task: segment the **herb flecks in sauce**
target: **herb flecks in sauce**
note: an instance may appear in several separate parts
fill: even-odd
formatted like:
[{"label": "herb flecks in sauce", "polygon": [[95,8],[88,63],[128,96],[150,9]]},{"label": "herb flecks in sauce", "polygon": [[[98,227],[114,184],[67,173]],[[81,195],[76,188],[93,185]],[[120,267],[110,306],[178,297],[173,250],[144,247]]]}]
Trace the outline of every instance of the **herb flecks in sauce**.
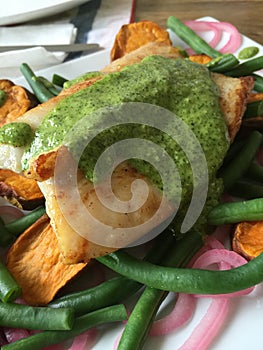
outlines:
[{"label": "herb flecks in sauce", "polygon": [[21,122],[13,122],[3,126],[0,130],[0,143],[13,145],[15,147],[22,147],[27,145],[31,143],[33,139],[34,134],[31,128],[27,123]]},{"label": "herb flecks in sauce", "polygon": [[[28,161],[41,153],[50,151],[62,144],[65,137],[78,121],[85,117],[85,125],[79,137],[85,137],[85,133],[94,130],[103,123],[103,118],[107,118],[107,113],[93,113],[103,108],[110,108],[121,105],[126,102],[142,102],[163,107],[172,112],[183,120],[194,133],[201,145],[207,161],[209,180],[209,200],[218,199],[222,187],[216,177],[216,173],[221,164],[229,145],[226,127],[219,104],[217,86],[212,80],[209,72],[206,67],[187,60],[179,59],[168,59],[157,55],[146,58],[140,63],[127,67],[120,72],[112,73],[107,75],[89,87],[79,91],[61,101],[43,120],[29,149],[25,152],[24,159],[25,169],[28,165]],[[167,135],[140,125],[115,126],[114,131],[107,130],[98,135],[85,151],[80,161],[79,166],[90,180],[93,181],[93,171],[97,158],[109,145],[120,140],[135,137],[151,140],[167,151],[176,163],[181,179],[183,192],[182,198],[190,198],[192,191],[192,173],[189,161],[178,145]],[[149,177],[158,187],[163,188],[160,179],[149,163],[138,160],[131,160],[132,165],[139,171]],[[78,144],[77,139],[74,144]]]}]

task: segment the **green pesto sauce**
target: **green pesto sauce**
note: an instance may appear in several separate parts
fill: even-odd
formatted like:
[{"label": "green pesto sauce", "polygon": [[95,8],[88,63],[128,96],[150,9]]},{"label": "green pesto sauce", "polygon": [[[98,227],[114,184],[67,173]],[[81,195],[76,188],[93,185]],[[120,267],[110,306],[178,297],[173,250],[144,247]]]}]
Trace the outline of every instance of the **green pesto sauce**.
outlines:
[{"label": "green pesto sauce", "polygon": [[33,132],[31,128],[27,123],[21,122],[15,122],[4,125],[0,130],[0,143],[13,145],[15,147],[21,147],[31,143],[33,139]]},{"label": "green pesto sauce", "polygon": [[[28,168],[28,161],[41,153],[46,152],[62,144],[65,137],[72,129],[76,122],[87,116],[77,134],[81,139],[98,128],[116,105],[114,112],[121,112],[124,102],[142,102],[163,107],[173,112],[185,122],[194,133],[201,145],[207,160],[210,183],[209,187],[208,200],[210,207],[216,204],[222,189],[221,182],[216,177],[216,172],[221,165],[229,145],[225,123],[220,110],[217,87],[211,78],[207,68],[188,60],[178,59],[170,59],[159,56],[150,56],[137,64],[127,67],[120,72],[109,74],[89,87],[79,91],[63,100],[46,116],[37,130],[33,141],[24,154],[23,163],[24,168]],[[166,150],[176,163],[182,181],[182,211],[191,197],[192,189],[192,174],[188,159],[178,145],[168,135],[148,126],[128,124],[116,126],[110,130],[103,131],[91,141],[80,159],[79,166],[90,180],[94,181],[93,170],[99,155],[110,145],[120,140],[135,137],[151,140]],[[137,170],[146,175],[162,190],[162,183],[159,176],[149,163],[135,159],[129,161]],[[78,140],[73,140],[72,144],[67,144],[73,151],[78,145]],[[107,108],[107,109],[100,113],[100,108]],[[178,186],[172,182],[170,186]]]},{"label": "green pesto sauce", "polygon": [[102,73],[98,71],[91,71],[93,72],[88,72],[82,75],[71,80],[67,81],[63,84],[63,88],[66,89],[77,83],[79,83],[86,80],[97,77],[102,75]]},{"label": "green pesto sauce", "polygon": [[243,49],[239,52],[238,57],[240,59],[248,59],[253,57],[259,52],[259,48],[254,46],[249,46],[251,47],[247,47]]}]

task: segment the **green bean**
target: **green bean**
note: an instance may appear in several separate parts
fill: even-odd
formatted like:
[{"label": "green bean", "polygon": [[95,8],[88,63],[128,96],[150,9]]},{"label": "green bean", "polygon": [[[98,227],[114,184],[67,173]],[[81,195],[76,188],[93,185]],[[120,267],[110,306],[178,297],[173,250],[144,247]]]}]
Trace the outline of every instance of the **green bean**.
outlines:
[{"label": "green bean", "polygon": [[2,247],[6,247],[15,239],[14,235],[11,234],[6,228],[3,220],[0,217],[0,246]]},{"label": "green bean", "polygon": [[215,50],[207,44],[207,42],[200,37],[192,30],[187,26],[184,24],[177,18],[173,16],[170,16],[167,21],[167,27],[173,31],[176,34],[196,52],[196,53],[201,54],[205,54],[213,58],[218,57],[222,55],[221,53]]},{"label": "green bean", "polygon": [[262,141],[262,134],[257,131],[253,131],[249,136],[245,144],[233,161],[220,172],[220,177],[222,177],[225,189],[227,190],[233,186],[246,172],[254,158],[260,145]]},{"label": "green bean", "polygon": [[263,100],[258,101],[252,102],[251,102],[247,104],[245,113],[244,114],[244,118],[251,118],[261,116],[263,116]]},{"label": "green bean", "polygon": [[[236,140],[236,138],[229,148],[227,153],[224,159],[223,166],[223,168],[232,161],[235,157],[240,151],[244,145],[245,141],[245,139],[240,139]],[[222,171],[222,169],[220,169],[219,174],[220,177],[220,171]]]},{"label": "green bean", "polygon": [[233,196],[238,197],[244,199],[252,199],[259,198],[263,197],[263,185],[257,183],[253,183],[249,182],[246,180],[240,180],[229,190],[229,194]]},{"label": "green bean", "polygon": [[4,303],[11,302],[18,298],[21,294],[21,288],[17,283],[12,275],[4,264],[0,261],[0,298]]},{"label": "green bean", "polygon": [[31,87],[33,91],[37,98],[41,103],[46,101],[55,96],[45,87],[43,83],[36,79],[36,76],[29,66],[25,63],[22,63],[20,67],[21,72],[24,76],[28,83]]},{"label": "green bean", "polygon": [[221,225],[231,223],[236,223],[246,221],[263,220],[263,198],[256,198],[258,199],[253,199],[245,201],[237,202],[226,203],[220,204],[212,209],[208,215],[207,219],[209,224],[214,225]]},{"label": "green bean", "polygon": [[46,307],[35,307],[21,304],[11,303],[0,303],[0,326],[16,328],[22,328],[34,330],[71,330],[74,322],[74,310],[71,308],[64,308],[54,309]]},{"label": "green bean", "polygon": [[52,83],[58,86],[63,87],[64,83],[68,81],[69,80],[57,74],[53,74],[52,81]]},{"label": "green bean", "polygon": [[228,53],[221,56],[216,57],[206,64],[206,66],[210,71],[215,72],[222,73],[238,65],[239,64],[239,60],[232,54]]},{"label": "green bean", "polygon": [[147,336],[155,317],[158,310],[161,304],[167,295],[167,292],[162,291],[154,288],[146,287],[146,288],[138,301],[135,306],[131,314],[125,327],[118,345],[118,350],[137,350],[142,349],[143,345],[147,338]]},{"label": "green bean", "polygon": [[42,76],[37,76],[36,79],[37,80],[41,82],[52,94],[52,95],[57,96],[60,92],[61,90],[58,88],[51,82],[46,78]]},{"label": "green bean", "polygon": [[0,89],[0,107],[5,103],[6,99],[6,92],[4,90]]},{"label": "green bean", "polygon": [[38,333],[28,337],[6,345],[2,346],[1,350],[27,350],[32,349],[37,350],[41,350],[46,347],[55,344],[57,344],[72,338],[80,334],[93,327],[104,324],[104,323],[122,321],[127,319],[126,311],[123,305],[115,305],[110,307],[109,307],[95,311],[91,313],[76,318],[72,329],[67,331],[46,331]]},{"label": "green bean", "polygon": [[15,235],[19,235],[20,234],[26,229],[30,226],[45,213],[45,208],[43,207],[39,207],[23,217],[20,218],[9,223],[5,225],[5,228],[11,233]]},{"label": "green bean", "polygon": [[141,284],[122,276],[118,276],[108,280],[95,287],[82,291],[68,294],[57,299],[51,302],[48,306],[53,308],[70,307],[74,309],[77,316],[80,316],[84,314],[98,309],[104,307],[116,304],[128,298],[139,290],[142,286]]},{"label": "green bean", "polygon": [[252,75],[254,78],[254,90],[256,90],[258,92],[263,92],[263,77],[259,75],[255,74],[252,74]]},{"label": "green bean", "polygon": [[263,166],[257,163],[253,162],[252,162],[249,167],[246,174],[245,174],[248,178],[253,180],[262,182],[263,184]]},{"label": "green bean", "polygon": [[215,271],[211,270],[184,268],[167,267],[155,265],[135,258],[121,251],[102,257],[98,258],[103,264],[115,271],[125,276],[147,285],[150,287],[162,290],[194,294],[225,294],[234,292],[248,288],[262,282],[263,280],[263,253],[244,265],[228,270]]},{"label": "green bean", "polygon": [[[49,306],[54,308],[61,307],[72,307],[77,315],[82,315],[102,307],[104,307],[115,304],[129,297],[139,290],[143,285],[122,276],[119,276],[106,281],[95,287],[79,292],[71,293],[61,297],[51,302]],[[167,251],[174,243],[175,239],[173,235],[169,230],[166,230],[155,239],[155,244],[146,255],[145,259],[154,263],[158,262],[166,255]]]},{"label": "green bean", "polygon": [[[118,350],[132,350],[141,349],[147,337],[148,331],[150,330],[152,323],[161,304],[167,295],[167,292],[149,287],[146,287],[134,308],[129,318],[119,343]],[[163,262],[164,266],[184,266],[189,260],[203,244],[200,234],[193,230],[180,240],[171,248]]]},{"label": "green bean", "polygon": [[259,57],[254,58],[246,61],[229,71],[225,72],[225,76],[226,75],[234,77],[246,76],[251,74],[263,68],[263,56],[259,56]]}]

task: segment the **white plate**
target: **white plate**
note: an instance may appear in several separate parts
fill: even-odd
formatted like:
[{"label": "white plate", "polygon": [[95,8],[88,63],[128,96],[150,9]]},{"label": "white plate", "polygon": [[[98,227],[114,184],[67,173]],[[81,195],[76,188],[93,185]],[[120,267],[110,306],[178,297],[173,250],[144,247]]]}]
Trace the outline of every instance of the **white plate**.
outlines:
[{"label": "white plate", "polygon": [[[224,327],[215,341],[209,349],[214,350],[236,349],[243,350],[251,349],[256,350],[262,350],[263,291],[263,284],[260,284],[250,296],[234,298],[231,302],[231,307]],[[109,51],[102,51],[54,67],[47,69],[41,71],[41,75],[51,78],[54,72],[60,74],[70,79],[75,77],[87,71],[98,70],[104,66],[109,62]],[[201,318],[209,304],[210,299],[202,299],[198,301],[198,305],[194,316],[190,323],[186,326],[174,333],[164,337],[153,337],[148,339],[144,348],[146,350],[175,350],[179,348]],[[114,324],[106,327],[93,348],[93,350],[98,350],[113,349],[115,340],[123,326]],[[263,47],[249,38],[243,37],[242,48],[252,45],[258,46],[260,50],[259,56],[263,54]],[[182,44],[174,35],[173,40],[175,45]],[[24,78],[20,78],[15,81],[24,85]],[[206,18],[208,21],[212,18]]]},{"label": "white plate", "polygon": [[15,24],[35,19],[42,17],[53,15],[67,10],[77,6],[91,0],[28,0],[10,0],[3,3],[1,7],[0,18],[0,25],[4,25]]}]

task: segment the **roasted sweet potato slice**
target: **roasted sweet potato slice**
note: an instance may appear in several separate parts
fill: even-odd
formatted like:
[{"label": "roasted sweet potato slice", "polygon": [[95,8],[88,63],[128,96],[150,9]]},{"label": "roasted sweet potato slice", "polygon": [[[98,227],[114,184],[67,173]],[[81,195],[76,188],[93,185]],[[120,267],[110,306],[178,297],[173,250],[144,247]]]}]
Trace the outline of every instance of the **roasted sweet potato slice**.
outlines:
[{"label": "roasted sweet potato slice", "polygon": [[10,80],[2,79],[4,80],[0,80],[0,90],[2,90],[6,93],[4,103],[0,107],[0,127],[8,123],[12,122],[18,117],[24,114],[28,110],[32,108],[37,105],[37,100],[35,96],[23,87],[16,85]]},{"label": "roasted sweet potato slice", "polygon": [[[35,180],[28,179],[10,170],[6,170],[0,169],[0,196],[3,197],[13,204],[23,209],[32,209],[38,206],[44,202],[44,198]],[[0,127],[14,121],[28,110],[36,106],[38,102],[34,95],[24,88],[15,84],[9,80],[4,79],[0,81],[0,90],[5,91],[5,96],[4,103],[0,107]]]},{"label": "roasted sweet potato slice", "polygon": [[168,45],[172,45],[168,32],[162,28],[156,23],[149,21],[142,21],[128,24],[122,26],[115,38],[114,44],[111,50],[111,60],[113,61],[125,55],[130,52],[135,50],[145,45],[150,42],[156,42],[156,41],[165,43]]},{"label": "roasted sweet potato slice", "polygon": [[212,58],[204,54],[200,54],[196,55],[192,55],[188,57],[191,61],[201,64],[205,64],[211,61],[212,59]]},{"label": "roasted sweet potato slice", "polygon": [[262,93],[258,93],[252,92],[251,94],[250,92],[248,99],[248,103],[253,102],[259,101],[263,100],[263,91]]},{"label": "roasted sweet potato slice", "polygon": [[33,209],[40,205],[44,202],[44,197],[36,181],[32,179],[29,179],[10,170],[4,169],[0,169],[0,196],[4,198],[14,205],[22,209],[29,210]]},{"label": "roasted sweet potato slice", "polygon": [[44,305],[51,301],[61,287],[62,287],[82,270],[87,264],[81,263],[70,265],[65,265],[59,249],[56,236],[49,222],[48,216],[44,215],[23,233],[15,242],[8,252],[7,261],[7,266],[22,289],[22,297],[29,305]]},{"label": "roasted sweet potato slice", "polygon": [[238,224],[235,229],[232,241],[232,246],[233,250],[242,255],[249,260],[253,259],[260,254],[263,250],[263,221],[258,221],[256,222],[243,222]]}]

